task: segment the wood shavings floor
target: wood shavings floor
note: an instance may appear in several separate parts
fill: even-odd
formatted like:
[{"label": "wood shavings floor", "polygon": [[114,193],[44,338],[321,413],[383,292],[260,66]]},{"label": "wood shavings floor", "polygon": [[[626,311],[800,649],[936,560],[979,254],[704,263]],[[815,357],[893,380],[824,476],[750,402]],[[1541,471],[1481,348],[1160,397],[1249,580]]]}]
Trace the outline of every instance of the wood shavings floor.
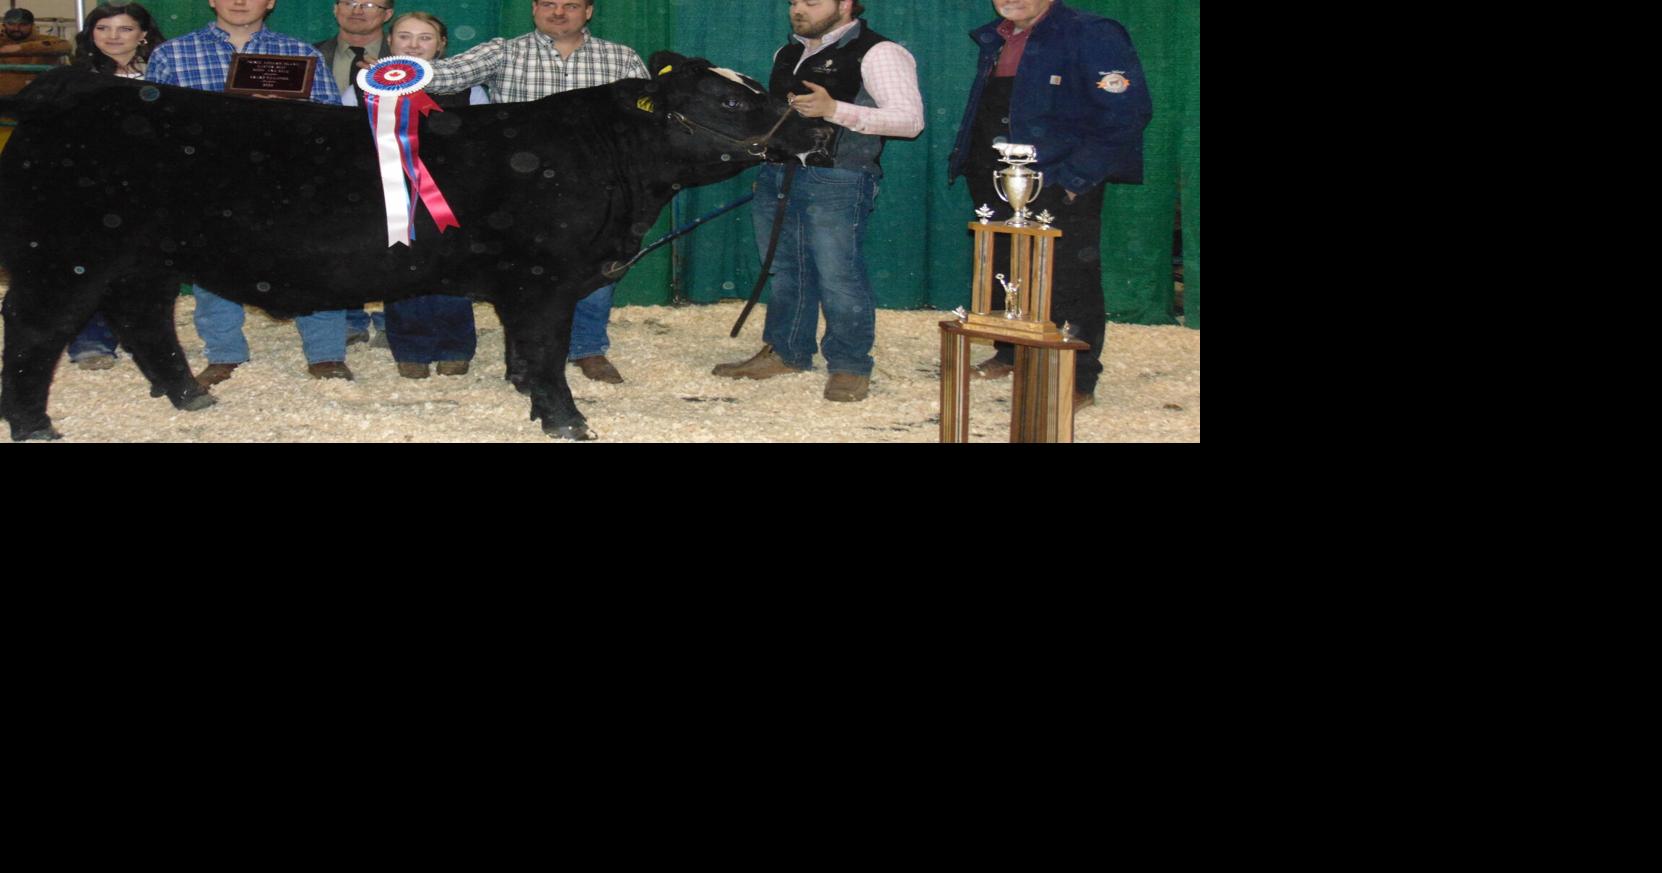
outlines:
[{"label": "wood shavings floor", "polygon": [[[480,348],[469,375],[411,380],[397,377],[390,351],[354,344],[347,355],[356,381],[314,380],[307,375],[296,328],[251,309],[245,328],[254,359],[213,390],[219,404],[199,413],[178,412],[163,398],[150,398],[146,382],[126,356],[112,370],[86,371],[61,361],[48,410],[65,443],[176,442],[552,442],[528,416],[529,402],[502,379],[503,334],[492,307],[476,304]],[[939,311],[878,311],[876,367],[867,401],[831,404],[821,398],[826,376],[819,358],[814,372],[759,381],[725,379],[709,374],[716,363],[746,359],[760,347],[765,307],[757,307],[739,340],[726,336],[741,307],[734,302],[703,306],[620,307],[613,312],[611,359],[627,380],[621,386],[590,382],[574,367],[567,369],[577,404],[603,442],[938,442],[940,321],[951,316]],[[1109,324],[1105,368],[1094,406],[1075,415],[1075,442],[1200,442],[1200,332],[1183,328]],[[1010,382],[974,385],[970,410],[975,442],[999,443],[1008,440]],[[202,347],[190,320],[195,302],[185,296],[176,309],[178,332],[195,371],[203,366]],[[991,354],[989,346],[975,349],[973,361]]]}]

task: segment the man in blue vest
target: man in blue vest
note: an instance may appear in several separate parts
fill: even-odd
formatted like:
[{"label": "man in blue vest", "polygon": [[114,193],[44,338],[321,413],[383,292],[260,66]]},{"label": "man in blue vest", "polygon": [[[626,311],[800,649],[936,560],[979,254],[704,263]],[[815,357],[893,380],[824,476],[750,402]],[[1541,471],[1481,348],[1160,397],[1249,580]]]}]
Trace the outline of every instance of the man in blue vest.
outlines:
[{"label": "man in blue vest", "polygon": [[[1055,246],[1051,318],[1059,326],[1070,321],[1077,337],[1091,345],[1076,358],[1075,409],[1093,404],[1107,317],[1102,293],[1099,245],[1105,182],[1141,184],[1143,176],[1143,132],[1153,114],[1147,84],[1129,34],[1119,22],[1072,9],[1059,0],[993,0],[1000,18],[970,33],[980,51],[978,70],[949,164],[949,181],[965,174],[974,205],[1000,206],[991,175],[1001,167],[993,143],[1009,142],[1036,146],[1037,161],[1032,168],[1045,174],[1042,194],[1029,208],[1034,215],[1047,210],[1057,217],[1052,226],[1064,233]],[[973,369],[975,379],[1007,378],[1014,369],[1014,346],[999,342],[996,354]],[[1006,251],[994,268],[1008,274]]]},{"label": "man in blue vest", "polygon": [[[822,396],[834,402],[861,401],[868,395],[875,330],[876,297],[867,277],[861,246],[882,173],[879,161],[886,137],[914,138],[924,127],[922,98],[918,88],[915,59],[906,49],[871,30],[860,17],[865,8],[855,0],[790,0],[791,41],[777,52],[768,88],[775,98],[785,98],[803,116],[823,119],[835,127],[832,166],[798,169],[781,227],[761,351],[747,361],[717,365],[714,375],[758,379],[810,370],[815,352],[820,309],[824,310],[827,330],[817,350],[823,353],[830,376]],[[758,244],[764,257],[780,199],[785,165],[765,164],[758,177],[752,216]]]}]

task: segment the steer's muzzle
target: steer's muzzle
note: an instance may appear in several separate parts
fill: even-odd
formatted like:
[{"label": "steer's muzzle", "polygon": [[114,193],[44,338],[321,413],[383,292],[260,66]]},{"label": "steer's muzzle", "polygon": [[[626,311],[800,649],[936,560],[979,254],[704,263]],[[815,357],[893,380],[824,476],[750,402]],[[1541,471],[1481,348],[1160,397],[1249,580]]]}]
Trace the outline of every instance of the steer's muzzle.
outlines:
[{"label": "steer's muzzle", "polygon": [[818,119],[805,118],[792,112],[768,144],[766,160],[776,162],[799,161],[808,166],[831,166],[834,155],[835,127]]}]

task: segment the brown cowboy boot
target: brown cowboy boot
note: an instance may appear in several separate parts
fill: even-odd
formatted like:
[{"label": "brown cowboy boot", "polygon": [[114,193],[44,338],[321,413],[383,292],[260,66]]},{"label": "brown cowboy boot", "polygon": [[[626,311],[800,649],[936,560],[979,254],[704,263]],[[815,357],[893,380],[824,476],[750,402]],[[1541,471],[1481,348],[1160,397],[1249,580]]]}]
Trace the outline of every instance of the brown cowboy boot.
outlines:
[{"label": "brown cowboy boot", "polygon": [[763,347],[758,353],[745,361],[719,364],[712,371],[713,375],[734,378],[766,379],[776,376],[805,372],[788,365],[775,351],[769,343]]}]

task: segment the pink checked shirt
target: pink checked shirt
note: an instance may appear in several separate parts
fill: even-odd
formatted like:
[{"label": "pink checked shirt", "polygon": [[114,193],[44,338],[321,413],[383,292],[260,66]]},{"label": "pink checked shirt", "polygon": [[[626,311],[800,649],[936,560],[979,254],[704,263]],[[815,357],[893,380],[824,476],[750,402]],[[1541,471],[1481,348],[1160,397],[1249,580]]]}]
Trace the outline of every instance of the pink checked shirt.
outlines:
[{"label": "pink checked shirt", "polygon": [[[860,134],[905,138],[914,137],[924,129],[924,108],[917,82],[916,61],[906,49],[891,40],[872,47],[863,58],[861,72],[864,88],[877,104],[875,108],[839,101],[836,110],[827,120]],[[817,47],[808,45],[808,40],[794,34],[792,38],[804,44],[805,50],[796,70],[812,56],[833,45],[857,22],[852,22],[822,36]]]}]

